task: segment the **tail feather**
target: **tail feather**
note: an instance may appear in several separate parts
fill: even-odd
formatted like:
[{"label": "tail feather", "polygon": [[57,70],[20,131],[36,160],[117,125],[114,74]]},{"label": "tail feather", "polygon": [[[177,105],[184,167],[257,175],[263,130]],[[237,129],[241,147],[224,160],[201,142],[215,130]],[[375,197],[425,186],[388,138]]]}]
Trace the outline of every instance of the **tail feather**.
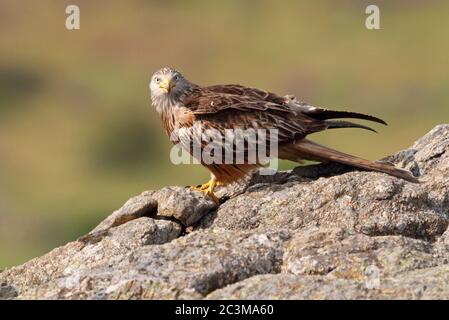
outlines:
[{"label": "tail feather", "polygon": [[403,169],[397,168],[392,164],[387,162],[374,162],[360,158],[334,150],[320,145],[309,140],[303,139],[295,144],[284,146],[279,151],[279,157],[285,159],[293,161],[300,161],[301,159],[321,161],[332,161],[360,168],[384,173],[415,183],[421,182],[408,171]]},{"label": "tail feather", "polygon": [[347,121],[339,121],[331,120],[327,120],[324,122],[328,125],[327,129],[347,128],[359,128],[371,131],[377,133],[377,131],[367,126],[351,122]]},{"label": "tail feather", "polygon": [[337,111],[319,108],[312,108],[307,111],[302,111],[306,114],[310,116],[315,119],[322,120],[342,118],[349,118],[366,120],[386,125],[388,124],[383,120],[374,116],[364,114],[360,113],[344,111]]}]

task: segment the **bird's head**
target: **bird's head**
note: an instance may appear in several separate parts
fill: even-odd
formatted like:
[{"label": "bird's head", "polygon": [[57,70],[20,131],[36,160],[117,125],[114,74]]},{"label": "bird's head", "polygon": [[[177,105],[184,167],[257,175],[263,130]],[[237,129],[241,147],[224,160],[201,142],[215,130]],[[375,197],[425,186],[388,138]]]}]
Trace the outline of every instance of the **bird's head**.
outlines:
[{"label": "bird's head", "polygon": [[161,69],[154,73],[152,77],[149,85],[153,101],[158,100],[163,100],[167,99],[171,100],[179,98],[185,91],[191,87],[190,82],[178,71],[172,68],[165,67]]}]

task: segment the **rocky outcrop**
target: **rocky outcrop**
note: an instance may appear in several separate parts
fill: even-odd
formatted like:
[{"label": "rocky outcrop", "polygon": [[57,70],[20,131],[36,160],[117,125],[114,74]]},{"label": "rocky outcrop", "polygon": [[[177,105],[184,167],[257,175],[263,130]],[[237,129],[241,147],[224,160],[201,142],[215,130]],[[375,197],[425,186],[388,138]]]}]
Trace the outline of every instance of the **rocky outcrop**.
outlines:
[{"label": "rocky outcrop", "polygon": [[380,173],[358,171],[338,164],[325,164],[302,167],[268,176],[254,175],[246,184],[231,186],[218,191],[223,203],[218,206],[199,192],[180,187],[169,187],[156,191],[147,191],[131,199],[121,208],[107,218],[89,234],[22,265],[0,273],[0,298],[101,299],[235,299],[292,299],[449,298],[449,201],[449,125],[439,125],[408,149],[385,159],[410,170],[421,179],[422,183],[414,184]]}]

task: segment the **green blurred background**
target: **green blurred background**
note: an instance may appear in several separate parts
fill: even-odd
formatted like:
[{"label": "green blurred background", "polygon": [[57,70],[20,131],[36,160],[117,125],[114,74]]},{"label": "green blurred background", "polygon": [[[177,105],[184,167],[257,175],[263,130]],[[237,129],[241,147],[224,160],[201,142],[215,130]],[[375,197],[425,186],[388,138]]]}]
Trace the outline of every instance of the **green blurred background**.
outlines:
[{"label": "green blurred background", "polygon": [[[377,126],[381,133],[377,135],[353,129],[316,134],[315,141],[374,160],[406,147],[437,124],[449,121],[449,1],[443,1],[222,1],[29,1],[1,0],[0,5],[0,268],[20,263],[84,234],[134,194],[166,185],[191,185],[205,181],[209,174],[199,166],[175,166],[170,163],[168,153],[171,146],[164,134],[157,115],[150,105],[148,83],[151,73],[163,66],[172,66],[182,71],[189,79],[200,84],[235,83],[264,88],[283,94],[290,93],[316,105],[368,113],[382,117],[389,123],[388,127]],[[76,3],[81,9],[81,30],[69,32],[65,27],[65,6]],[[368,4],[378,4],[381,10],[381,30],[367,30],[365,9]],[[282,163],[282,168],[292,168],[292,163]]]}]

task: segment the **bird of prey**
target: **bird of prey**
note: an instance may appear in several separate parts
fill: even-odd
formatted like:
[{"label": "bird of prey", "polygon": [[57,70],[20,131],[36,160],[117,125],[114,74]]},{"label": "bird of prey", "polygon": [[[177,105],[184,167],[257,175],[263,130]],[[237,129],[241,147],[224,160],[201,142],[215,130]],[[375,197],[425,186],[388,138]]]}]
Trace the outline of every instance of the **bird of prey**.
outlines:
[{"label": "bird of prey", "polygon": [[[188,141],[180,144],[212,173],[209,182],[194,188],[211,197],[215,202],[219,201],[214,194],[215,186],[224,185],[240,180],[262,165],[257,161],[249,162],[246,153],[243,162],[206,163],[192,152],[192,141],[198,141],[197,132],[213,129],[226,135],[225,130],[252,129],[277,129],[278,158],[299,162],[304,159],[322,162],[336,162],[363,169],[381,172],[413,182],[420,182],[409,171],[398,168],[387,162],[373,162],[331,149],[306,139],[309,134],[335,128],[360,128],[374,131],[369,127],[348,121],[334,120],[341,118],[363,119],[387,125],[384,121],[376,117],[355,112],[337,111],[312,106],[297,99],[293,96],[281,96],[264,90],[233,84],[225,85],[199,86],[189,81],[177,70],[165,67],[155,72],[150,81],[151,101],[160,116],[166,132],[174,144],[179,140]],[[204,144],[200,142],[201,149]],[[266,139],[271,139],[267,134]],[[245,149],[243,153],[250,151]]]}]

